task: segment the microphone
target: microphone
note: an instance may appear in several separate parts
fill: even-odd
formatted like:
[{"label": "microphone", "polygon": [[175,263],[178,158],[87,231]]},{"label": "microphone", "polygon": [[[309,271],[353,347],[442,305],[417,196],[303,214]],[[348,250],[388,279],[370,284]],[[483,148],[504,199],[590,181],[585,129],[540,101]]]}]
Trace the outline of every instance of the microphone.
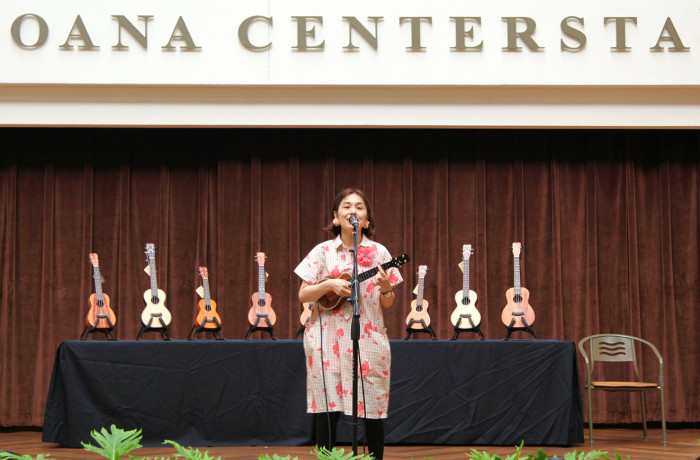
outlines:
[{"label": "microphone", "polygon": [[350,223],[352,224],[354,228],[357,228],[359,224],[358,218],[354,215],[351,215],[349,219]]}]

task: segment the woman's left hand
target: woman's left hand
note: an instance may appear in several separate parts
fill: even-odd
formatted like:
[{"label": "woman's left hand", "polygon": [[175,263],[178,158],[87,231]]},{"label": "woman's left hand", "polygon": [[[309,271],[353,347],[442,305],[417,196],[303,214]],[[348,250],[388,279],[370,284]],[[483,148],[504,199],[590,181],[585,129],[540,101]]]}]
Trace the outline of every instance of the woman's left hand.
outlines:
[{"label": "woman's left hand", "polygon": [[377,283],[380,287],[382,293],[388,292],[392,290],[392,284],[391,286],[389,275],[383,270],[381,266],[378,266],[378,274],[376,275]]}]

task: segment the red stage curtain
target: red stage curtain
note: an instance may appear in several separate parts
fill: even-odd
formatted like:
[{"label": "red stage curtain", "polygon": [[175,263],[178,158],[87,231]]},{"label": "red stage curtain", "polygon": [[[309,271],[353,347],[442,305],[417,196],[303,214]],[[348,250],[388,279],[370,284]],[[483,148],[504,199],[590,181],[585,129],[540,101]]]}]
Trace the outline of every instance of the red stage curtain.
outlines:
[{"label": "red stage curtain", "polygon": [[[398,289],[395,305],[384,313],[390,338],[403,338],[418,265],[429,265],[424,287],[433,327],[442,340],[453,335],[449,318],[463,278],[459,268],[462,244],[472,244],[476,252],[471,258],[471,288],[477,292],[483,330],[489,339],[503,339],[506,330],[499,318],[506,303],[505,292],[513,283],[512,241],[522,242],[522,284],[530,290],[537,337],[576,341],[591,333],[618,332],[644,337],[657,345],[665,358],[669,422],[700,421],[697,393],[700,314],[698,284],[700,134],[696,131],[524,130],[51,129],[7,128],[0,130],[0,276],[0,426],[41,426],[54,352],[61,341],[77,339],[83,329],[93,283],[88,252],[99,253],[104,288],[118,317],[116,337],[133,340],[139,332],[144,290],[149,289],[144,244],[155,243],[159,285],[167,294],[166,304],[173,314],[171,336],[183,340],[192,326],[197,304],[198,266],[208,265],[213,299],[217,301],[225,338],[244,337],[251,295],[257,288],[256,251],[267,253],[267,286],[278,321],[274,330],[279,337],[292,338],[299,327],[298,281],[291,270],[316,243],[328,238],[322,227],[329,222],[332,199],[342,186],[357,185],[369,194],[377,226],[376,238],[395,255],[407,252],[413,261],[401,270],[407,282]],[[624,395],[596,400],[596,422],[635,422],[642,419],[637,402]],[[649,398],[650,418],[660,420],[658,399]],[[644,370],[654,372],[650,358]]]}]

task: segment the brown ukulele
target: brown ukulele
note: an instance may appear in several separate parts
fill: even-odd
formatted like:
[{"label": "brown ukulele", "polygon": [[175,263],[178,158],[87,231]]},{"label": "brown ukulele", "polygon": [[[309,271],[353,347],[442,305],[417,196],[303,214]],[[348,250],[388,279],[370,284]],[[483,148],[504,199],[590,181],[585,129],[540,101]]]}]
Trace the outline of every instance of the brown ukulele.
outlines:
[{"label": "brown ukulele", "polygon": [[276,321],[276,315],[272,307],[271,296],[265,292],[265,284],[266,276],[264,266],[266,257],[264,252],[258,252],[256,255],[258,266],[258,291],[252,295],[252,306],[249,311],[248,318],[250,325],[257,327],[273,327]]},{"label": "brown ukulele", "polygon": [[512,250],[514,257],[514,287],[508,289],[506,293],[507,303],[502,312],[502,320],[503,324],[510,328],[529,328],[535,322],[535,312],[529,304],[529,292],[526,288],[521,287],[520,270],[520,261],[521,243],[516,242],[512,244]]},{"label": "brown ukulele", "polygon": [[91,294],[88,301],[90,308],[86,317],[86,326],[92,330],[105,330],[112,329],[116,323],[116,317],[114,312],[110,307],[110,297],[102,291],[102,280],[99,268],[98,254],[94,253],[89,253],[89,259],[93,267],[93,276],[95,284],[95,293]]},{"label": "brown ukulele", "polygon": [[426,329],[430,322],[430,317],[427,312],[428,306],[428,301],[424,299],[424,279],[428,269],[426,265],[419,265],[418,272],[419,279],[417,293],[417,298],[411,302],[411,310],[406,319],[406,324],[414,329]]},{"label": "brown ukulele", "polygon": [[203,282],[204,298],[199,301],[197,306],[198,310],[198,314],[195,320],[195,324],[197,328],[202,327],[206,329],[221,329],[221,319],[216,310],[216,302],[211,299],[208,277],[208,271],[207,267],[203,266],[199,268],[199,273],[202,278]]},{"label": "brown ukulele", "polygon": [[[332,291],[330,291],[323,296],[317,301],[322,309],[327,310],[331,310],[336,308],[343,304],[347,300],[348,296],[341,297]],[[394,258],[390,261],[381,265],[382,269],[386,270],[393,267],[398,267],[410,261],[407,254],[402,255]],[[359,274],[358,279],[360,283],[364,282],[374,276],[378,273],[378,267],[375,267]],[[351,277],[351,273],[343,273],[338,278],[350,281]],[[334,278],[325,278],[323,281]]]}]

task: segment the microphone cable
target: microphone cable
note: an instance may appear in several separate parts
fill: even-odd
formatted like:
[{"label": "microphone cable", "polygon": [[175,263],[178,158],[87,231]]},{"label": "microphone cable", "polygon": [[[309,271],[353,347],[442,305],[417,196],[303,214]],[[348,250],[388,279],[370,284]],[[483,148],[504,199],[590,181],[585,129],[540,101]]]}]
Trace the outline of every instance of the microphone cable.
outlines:
[{"label": "microphone cable", "polygon": [[[321,315],[322,311],[320,305],[317,300],[316,304],[318,308],[318,319],[319,323],[320,335],[321,347],[320,345],[321,359],[320,366],[321,366],[324,394],[326,410],[326,416],[328,428],[328,446],[330,447],[329,451],[333,449],[332,444],[332,436],[330,416],[328,398],[327,386],[325,374],[325,369],[323,357],[323,344],[324,346],[323,337],[323,321]],[[321,423],[319,419],[316,423]]]},{"label": "microphone cable", "polygon": [[366,422],[367,418],[367,406],[365,393],[364,376],[362,370],[362,363],[359,344],[358,341],[358,360],[359,374],[361,385],[364,416],[363,418],[365,421],[364,425],[365,431],[365,442],[363,448],[363,454],[366,454],[368,447],[367,424]]}]

